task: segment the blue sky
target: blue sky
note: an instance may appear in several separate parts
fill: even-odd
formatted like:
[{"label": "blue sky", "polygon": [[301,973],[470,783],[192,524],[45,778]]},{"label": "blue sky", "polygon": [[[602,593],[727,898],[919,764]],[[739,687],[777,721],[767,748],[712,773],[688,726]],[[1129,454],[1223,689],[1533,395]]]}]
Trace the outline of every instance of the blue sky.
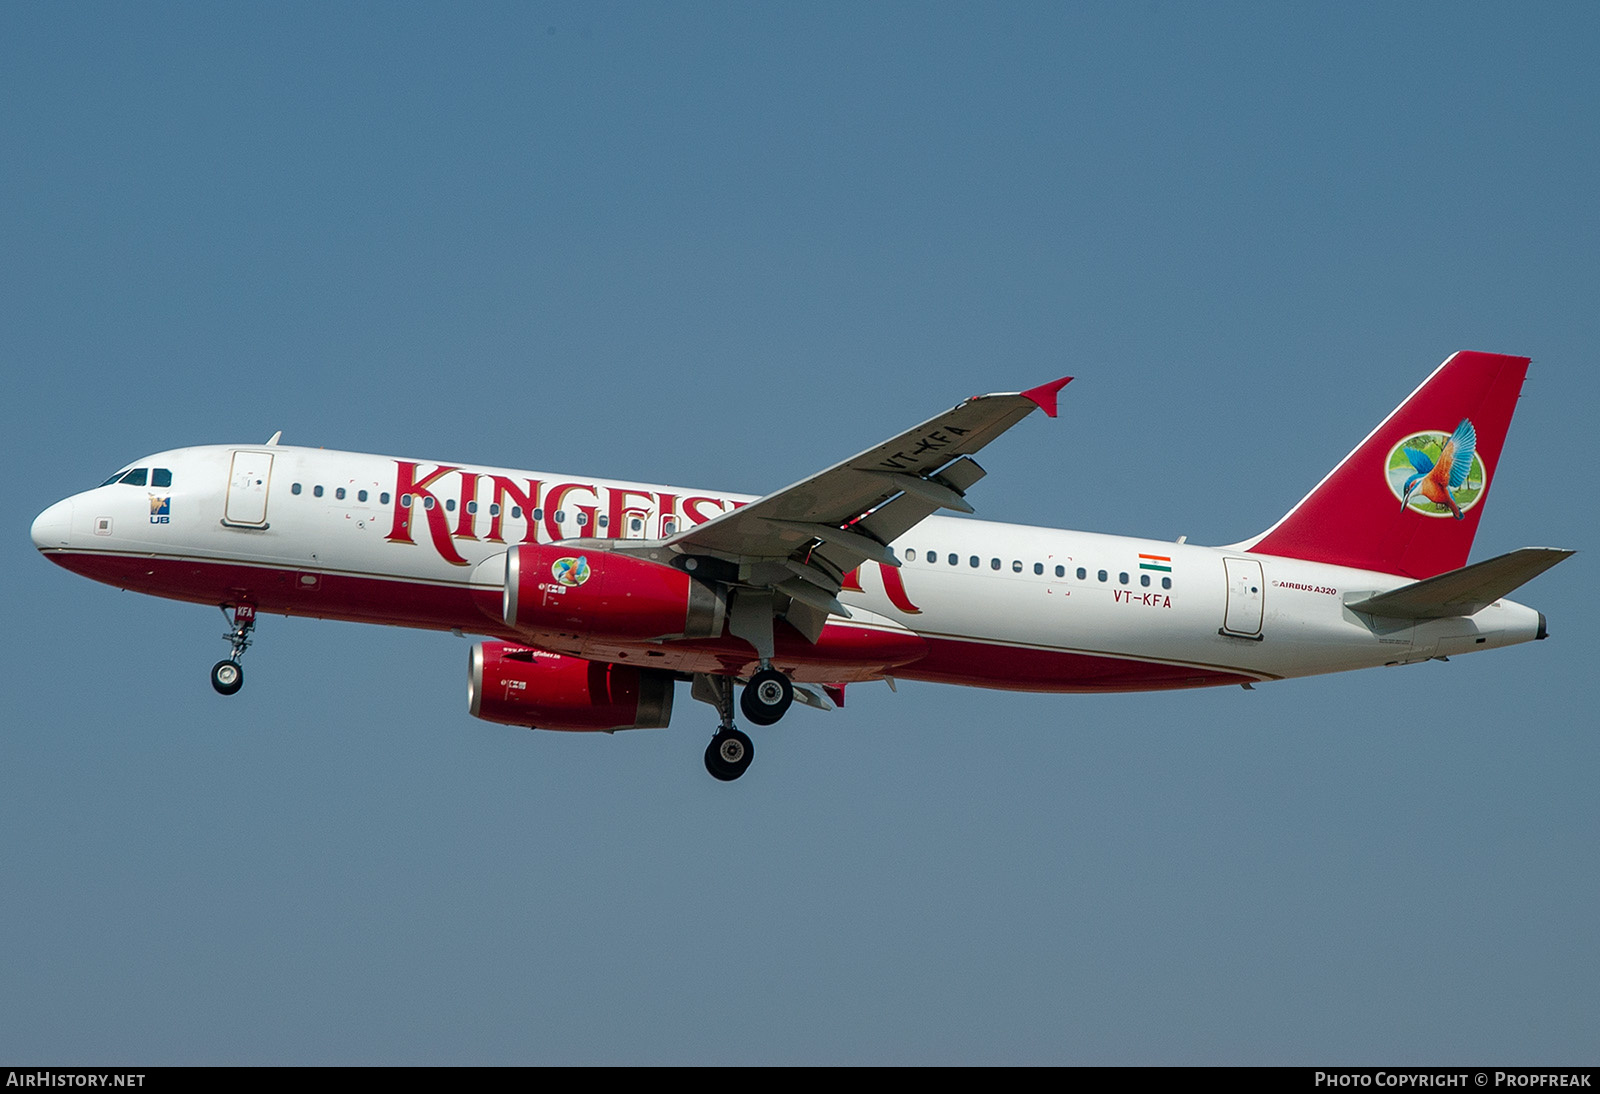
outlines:
[{"label": "blue sky", "polygon": [[1451,662],[1176,696],[1050,697],[913,685],[853,688],[842,712],[799,711],[757,737],[758,761],[737,785],[713,783],[699,758],[714,718],[682,693],[672,729],[604,737],[520,732],[469,718],[462,639],[309,620],[264,619],[240,696],[214,696],[205,671],[225,651],[217,612],[118,592],[49,566],[26,536],[33,514],[145,453],[181,445],[261,439],[765,492],[842,458],[968,395],[1074,374],[1058,420],[1030,419],[985,453],[980,517],[1219,543],[1271,524],[1449,352],[1467,347],[1535,358],[1473,558],[1531,544],[1589,548],[1597,528],[1586,472],[1596,399],[1600,11],[1591,5],[790,5],[9,5],[0,6],[0,420],[16,486],[2,594],[6,761],[0,765],[0,1058],[32,1062],[956,1062],[1593,1063],[1600,1013],[1594,703],[1595,583],[1584,553],[1524,590],[1550,618],[1551,641]]}]

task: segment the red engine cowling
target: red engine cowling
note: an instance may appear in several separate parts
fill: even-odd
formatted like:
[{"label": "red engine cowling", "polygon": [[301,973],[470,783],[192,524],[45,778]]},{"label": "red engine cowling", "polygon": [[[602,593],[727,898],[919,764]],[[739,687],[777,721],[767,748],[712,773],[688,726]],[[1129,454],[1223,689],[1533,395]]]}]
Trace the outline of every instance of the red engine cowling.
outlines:
[{"label": "red engine cowling", "polygon": [[577,658],[500,642],[486,642],[473,646],[469,664],[469,711],[476,717],[504,724],[563,731],[610,731],[618,729],[665,728],[670,720],[673,696],[673,676],[668,673]]},{"label": "red engine cowling", "polygon": [[726,603],[713,589],[691,578],[685,571],[644,559],[599,550],[523,543],[507,550],[502,619],[508,626],[524,631],[634,639],[720,637],[723,627]]}]

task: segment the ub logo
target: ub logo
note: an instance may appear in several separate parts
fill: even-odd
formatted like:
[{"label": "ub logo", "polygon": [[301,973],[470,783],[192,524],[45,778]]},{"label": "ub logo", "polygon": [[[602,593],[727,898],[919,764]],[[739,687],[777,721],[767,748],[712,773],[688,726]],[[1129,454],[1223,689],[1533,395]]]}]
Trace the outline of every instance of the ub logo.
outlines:
[{"label": "ub logo", "polygon": [[170,522],[170,496],[148,494],[150,506],[150,524],[166,524]]}]

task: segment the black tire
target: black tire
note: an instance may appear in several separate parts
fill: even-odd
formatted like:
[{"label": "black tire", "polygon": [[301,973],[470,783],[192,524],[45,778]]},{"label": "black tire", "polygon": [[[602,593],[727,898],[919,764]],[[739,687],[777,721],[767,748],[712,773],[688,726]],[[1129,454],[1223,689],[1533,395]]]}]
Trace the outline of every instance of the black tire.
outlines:
[{"label": "black tire", "polygon": [[242,688],[243,680],[242,666],[231,660],[223,660],[214,665],[211,671],[211,684],[218,693],[225,696],[235,694]]},{"label": "black tire", "polygon": [[766,669],[753,675],[741,694],[740,706],[746,720],[753,724],[764,726],[775,724],[782,718],[792,704],[794,696],[793,685],[785,674],[775,669]]},{"label": "black tire", "polygon": [[735,729],[717,733],[708,746],[705,755],[705,764],[708,771],[714,778],[724,782],[736,780],[747,770],[753,758],[753,745],[745,734]]}]

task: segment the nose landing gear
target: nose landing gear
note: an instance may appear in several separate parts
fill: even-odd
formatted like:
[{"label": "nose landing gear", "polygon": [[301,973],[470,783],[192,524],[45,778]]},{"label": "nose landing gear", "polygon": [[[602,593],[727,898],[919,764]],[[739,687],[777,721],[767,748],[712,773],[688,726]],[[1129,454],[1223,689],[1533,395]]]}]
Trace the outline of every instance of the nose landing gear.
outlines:
[{"label": "nose landing gear", "polygon": [[236,606],[230,619],[226,605],[220,608],[230,624],[230,631],[222,637],[232,645],[230,657],[215,664],[211,670],[211,685],[221,695],[233,695],[243,687],[243,672],[239,660],[251,643],[251,634],[255,625],[255,611],[252,605],[242,604]]}]

